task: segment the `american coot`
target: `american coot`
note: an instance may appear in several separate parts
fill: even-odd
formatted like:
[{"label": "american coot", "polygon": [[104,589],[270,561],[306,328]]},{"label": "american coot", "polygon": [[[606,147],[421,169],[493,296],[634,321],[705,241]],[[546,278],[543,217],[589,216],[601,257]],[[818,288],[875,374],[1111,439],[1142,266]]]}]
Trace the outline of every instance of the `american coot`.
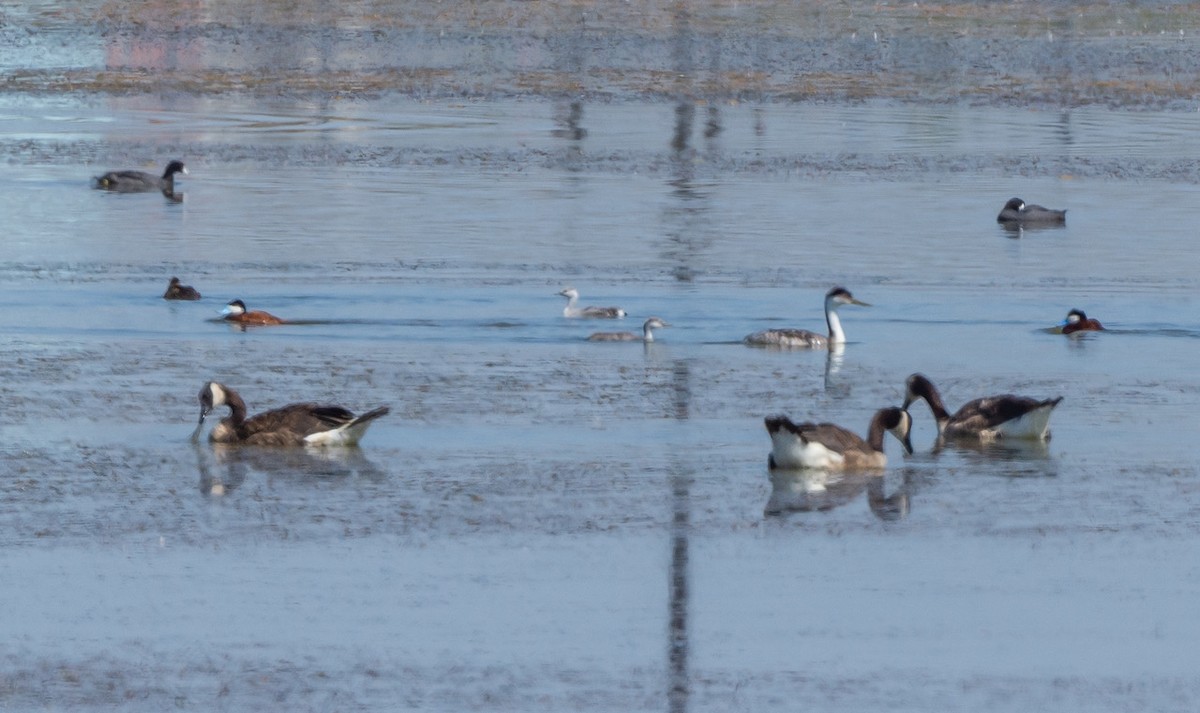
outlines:
[{"label": "american coot", "polygon": [[192,301],[201,299],[200,293],[191,286],[181,284],[179,277],[172,277],[168,287],[163,296],[163,299],[170,300],[190,300]]},{"label": "american coot", "polygon": [[825,312],[829,335],[825,336],[807,330],[795,329],[770,329],[751,334],[744,338],[745,344],[757,346],[772,346],[792,348],[825,349],[831,344],[841,344],[846,341],[837,310],[844,305],[870,306],[869,304],[858,300],[844,287],[834,287],[825,296]]},{"label": "american coot", "polygon": [[570,318],[624,318],[627,313],[619,307],[599,307],[591,306],[580,308],[576,306],[579,298],[579,293],[574,287],[569,287],[557,293],[567,298],[568,302],[563,311],[564,316]]},{"label": "american coot", "polygon": [[229,406],[231,414],[214,426],[209,437],[212,442],[266,446],[355,446],[373,420],[388,413],[389,407],[379,407],[358,417],[343,407],[310,403],[298,403],[267,411],[248,418],[245,403],[235,391],[216,382],[209,382],[200,391],[201,414],[194,436],[198,435],[207,415],[219,406]]},{"label": "american coot", "polygon": [[267,312],[258,310],[248,311],[243,301],[239,299],[235,299],[227,304],[221,313],[225,321],[249,325],[277,325],[286,324],[286,321]]},{"label": "american coot", "polygon": [[188,174],[187,169],[181,161],[175,160],[168,164],[161,177],[153,174],[134,170],[112,171],[95,178],[96,188],[123,193],[146,192],[160,191],[169,195],[174,193],[174,178],[177,173]]},{"label": "american coot", "polygon": [[1084,311],[1076,309],[1072,309],[1068,313],[1067,317],[1061,325],[1063,334],[1069,334],[1082,331],[1102,331],[1106,328],[1096,319],[1089,319]]},{"label": "american coot", "polygon": [[768,459],[769,469],[812,468],[830,470],[876,469],[885,467],[887,459],[883,449],[884,431],[890,432],[901,442],[908,454],[913,453],[910,438],[911,418],[907,411],[894,407],[878,410],[871,420],[866,440],[846,429],[831,423],[806,423],[796,424],[783,415],[765,418],[765,426],[772,440],[772,451]]},{"label": "american coot", "polygon": [[1040,225],[1060,225],[1065,224],[1066,210],[1047,209],[1039,205],[1027,204],[1021,199],[1014,197],[1007,202],[997,218],[998,222],[1011,226]]},{"label": "american coot", "polygon": [[936,388],[929,379],[920,374],[912,374],[906,381],[906,397],[902,408],[907,409],[916,399],[925,399],[937,423],[939,436],[977,439],[981,441],[992,441],[1003,438],[1049,439],[1049,420],[1052,412],[1063,397],[1041,400],[1008,394],[981,398],[968,402],[953,415],[948,413]]},{"label": "american coot", "polygon": [[652,330],[658,328],[662,328],[670,326],[669,324],[656,317],[651,317],[645,321],[643,328],[643,335],[639,336],[629,332],[598,332],[593,334],[588,337],[588,341],[643,341],[648,343],[654,341]]}]

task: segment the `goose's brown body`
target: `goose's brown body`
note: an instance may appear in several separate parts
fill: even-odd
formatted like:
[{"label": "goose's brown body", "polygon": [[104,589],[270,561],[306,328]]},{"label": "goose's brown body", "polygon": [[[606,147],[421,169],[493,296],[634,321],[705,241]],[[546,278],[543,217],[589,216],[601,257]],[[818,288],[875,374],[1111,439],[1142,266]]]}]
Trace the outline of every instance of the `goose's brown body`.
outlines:
[{"label": "goose's brown body", "polygon": [[939,392],[929,379],[921,374],[912,374],[906,382],[906,397],[903,405],[905,409],[918,398],[926,401],[935,419],[940,437],[977,439],[983,441],[992,441],[1003,438],[1046,439],[1050,437],[1049,422],[1052,411],[1061,402],[1062,397],[1042,400],[1009,394],[1004,394],[975,399],[965,404],[952,415],[946,409]]},{"label": "goose's brown body", "polygon": [[891,432],[902,444],[908,453],[913,453],[910,440],[911,419],[906,411],[893,407],[877,410],[870,423],[866,440],[841,426],[830,423],[795,423],[783,415],[765,418],[765,426],[772,440],[772,451],[767,462],[771,469],[814,468],[828,470],[882,469],[887,463],[883,442],[885,432]]}]

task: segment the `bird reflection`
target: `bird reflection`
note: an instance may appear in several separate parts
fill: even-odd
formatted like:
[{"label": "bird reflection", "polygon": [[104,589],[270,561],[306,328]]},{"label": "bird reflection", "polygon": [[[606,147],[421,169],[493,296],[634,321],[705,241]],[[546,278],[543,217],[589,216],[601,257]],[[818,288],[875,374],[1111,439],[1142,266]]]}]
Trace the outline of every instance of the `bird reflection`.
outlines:
[{"label": "bird reflection", "polygon": [[1014,223],[1011,222],[1007,223],[997,223],[1007,238],[1017,239],[1023,237],[1025,233],[1031,233],[1065,228],[1065,224],[1032,223],[1026,224]]},{"label": "bird reflection", "polygon": [[293,482],[304,483],[355,476],[374,481],[382,480],[386,474],[357,448],[302,449],[261,447],[223,444],[203,444],[193,443],[197,456],[200,492],[205,495],[220,496],[228,494],[244,483],[248,476],[254,472],[273,478],[286,478]]},{"label": "bird reflection", "polygon": [[899,521],[908,515],[910,510],[910,496],[909,479],[905,474],[901,487],[889,496],[886,492],[886,481],[884,477],[874,477],[869,479],[867,483],[867,497],[870,510],[880,519],[886,521]]},{"label": "bird reflection", "polygon": [[708,107],[707,115],[707,119],[705,123],[704,136],[707,139],[715,139],[723,130],[719,107],[714,104]]},{"label": "bird reflection", "polygon": [[907,516],[910,508],[910,490],[908,477],[904,476],[901,486],[891,495],[887,495],[885,474],[881,471],[864,471],[836,472],[817,469],[783,470],[776,469],[769,472],[773,490],[764,509],[764,516],[781,516],[789,513],[830,511],[853,501],[865,492],[870,511],[881,520],[894,521]]},{"label": "bird reflection", "polygon": [[193,439],[192,444],[197,456],[197,464],[199,475],[199,490],[202,495],[214,497],[220,497],[230,493],[239,487],[245,482],[246,474],[246,467],[226,467],[212,462],[212,458],[205,447],[200,444],[198,439]]},{"label": "bird reflection", "polygon": [[1050,457],[1048,441],[1022,439],[1000,440],[986,443],[968,439],[940,439],[931,452],[936,458],[950,450],[961,455],[964,461],[980,470],[1007,477],[1053,477],[1057,475],[1057,462]]},{"label": "bird reflection", "polygon": [[[691,485],[694,478],[691,462],[684,457],[672,463],[670,478],[672,511],[668,603],[669,622],[668,631],[668,710],[672,713],[683,713],[687,710],[690,692],[689,645],[690,579]],[[674,418],[686,422],[690,416],[692,397],[690,362],[679,360],[672,365]]]},{"label": "bird reflection", "polygon": [[580,141],[587,137],[588,131],[582,125],[584,112],[582,101],[570,101],[565,107],[556,107],[554,121],[559,126],[551,131],[552,136],[573,141]]},{"label": "bird reflection", "polygon": [[841,380],[837,378],[844,364],[845,347],[844,343],[834,343],[829,346],[826,356],[824,379],[824,388],[826,392],[833,396],[845,398],[851,394],[851,383],[847,380]]},{"label": "bird reflection", "polygon": [[183,203],[185,200],[186,193],[181,191],[177,192],[169,189],[162,190],[162,195],[169,201],[175,203]]}]

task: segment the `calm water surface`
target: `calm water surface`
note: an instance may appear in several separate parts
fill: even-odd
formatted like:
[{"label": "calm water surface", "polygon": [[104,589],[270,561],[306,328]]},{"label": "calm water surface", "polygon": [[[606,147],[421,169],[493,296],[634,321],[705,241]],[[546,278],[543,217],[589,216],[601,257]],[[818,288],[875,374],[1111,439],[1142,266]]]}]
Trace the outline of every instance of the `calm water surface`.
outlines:
[{"label": "calm water surface", "polygon": [[[1196,150],[1196,113],[750,104],[694,109],[648,103],[570,107],[550,101],[302,103],[112,100],[102,104],[8,97],[0,111],[8,167],[0,176],[6,238],[0,255],[1,549],[5,611],[0,704],[17,709],[555,710],[777,710],[805,700],[821,710],[1033,710],[1194,709],[1200,687],[1191,659],[1200,630],[1191,615],[1200,587],[1196,450],[1196,220],[1200,175],[1179,161]],[[928,373],[952,406],[998,391],[1063,397],[1048,446],[933,451],[933,419],[917,405],[913,457],[890,442],[887,476],[815,484],[768,477],[765,414],[835,421],[862,432],[875,408],[900,402],[910,372]],[[216,450],[187,441],[198,417],[197,390],[211,378],[239,389],[253,411],[297,400],[334,400],[356,410],[391,405],[357,450],[340,455]],[[744,334],[777,325],[822,329],[822,295],[840,283],[874,306],[842,311],[851,343],[838,355],[744,348]],[[624,330],[655,314],[673,323],[654,345],[586,343],[587,334],[614,324],[564,320],[558,289],[575,284],[586,303],[625,306]],[[178,200],[90,191],[88,177],[117,166],[155,169],[177,155],[190,165]],[[993,219],[1009,196],[1070,210],[1066,228],[1009,234]],[[239,332],[214,319],[231,298],[304,324]],[[1046,332],[1077,306],[1111,330],[1075,339]],[[203,301],[171,304],[159,298],[171,274],[202,291]]]}]

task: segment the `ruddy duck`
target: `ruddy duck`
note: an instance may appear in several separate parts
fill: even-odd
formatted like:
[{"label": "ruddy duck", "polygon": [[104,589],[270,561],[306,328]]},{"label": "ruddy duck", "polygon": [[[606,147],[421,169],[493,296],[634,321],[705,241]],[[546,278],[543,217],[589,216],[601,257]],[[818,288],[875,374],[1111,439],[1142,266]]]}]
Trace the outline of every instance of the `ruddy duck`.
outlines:
[{"label": "ruddy duck", "polygon": [[159,191],[169,195],[174,194],[174,180],[175,174],[180,173],[187,175],[188,171],[181,161],[176,160],[169,163],[161,176],[146,172],[133,170],[111,171],[95,178],[96,188],[123,193],[148,192]]},{"label": "ruddy duck", "polygon": [[669,324],[656,317],[651,317],[644,322],[643,329],[643,335],[640,336],[630,332],[600,332],[594,333],[588,337],[588,341],[604,341],[608,342],[613,341],[641,341],[649,343],[654,341],[652,329],[669,327]]},{"label": "ruddy duck", "polygon": [[810,349],[826,349],[831,344],[841,344],[846,341],[837,310],[844,305],[870,306],[869,304],[858,300],[844,287],[834,287],[825,295],[825,313],[829,334],[825,336],[808,330],[796,329],[770,329],[750,334],[743,339],[747,345]]},{"label": "ruddy duck", "polygon": [[201,299],[200,293],[191,286],[182,285],[178,277],[172,277],[168,287],[163,296],[163,299],[170,300],[190,300],[192,301]]},{"label": "ruddy duck", "polygon": [[264,311],[256,310],[248,311],[243,301],[238,298],[228,303],[221,313],[225,321],[248,325],[279,325],[286,324],[286,321]]},{"label": "ruddy duck", "polygon": [[589,306],[581,308],[577,307],[577,302],[579,298],[579,293],[574,287],[569,287],[556,294],[566,297],[568,301],[563,311],[564,317],[573,318],[622,318],[626,316],[626,311],[618,307],[601,307]]},{"label": "ruddy duck", "polygon": [[1028,225],[1058,225],[1065,224],[1066,210],[1047,209],[1039,205],[1027,204],[1021,199],[1014,197],[1007,202],[998,216],[997,221],[1008,226],[1018,227]]},{"label": "ruddy duck", "polygon": [[1061,323],[1061,330],[1063,334],[1070,334],[1082,331],[1102,331],[1106,328],[1097,320],[1088,318],[1085,312],[1077,309],[1073,309],[1068,312],[1067,318]]},{"label": "ruddy duck", "polygon": [[939,437],[977,439],[981,441],[991,441],[1003,438],[1046,439],[1050,437],[1049,422],[1053,409],[1061,402],[1062,397],[1042,400],[1008,394],[979,398],[968,402],[952,415],[948,413],[937,389],[928,378],[920,374],[912,374],[906,381],[906,397],[902,406],[906,410],[916,399],[924,399],[929,406],[937,424]]},{"label": "ruddy duck", "polygon": [[772,441],[772,451],[768,459],[769,469],[787,469],[810,468],[830,470],[882,469],[887,463],[883,441],[885,431],[893,434],[901,443],[908,454],[913,453],[910,438],[911,418],[907,411],[893,407],[878,410],[871,419],[866,440],[846,429],[832,423],[794,423],[785,416],[766,417],[765,425]]},{"label": "ruddy duck", "polygon": [[228,406],[231,413],[214,426],[209,436],[210,441],[217,443],[269,446],[355,446],[373,420],[388,413],[390,408],[383,406],[356,417],[353,413],[342,407],[309,403],[298,403],[267,411],[247,419],[245,403],[235,391],[216,382],[208,382],[199,393],[201,412],[195,435],[199,432],[207,415],[220,406]]}]

